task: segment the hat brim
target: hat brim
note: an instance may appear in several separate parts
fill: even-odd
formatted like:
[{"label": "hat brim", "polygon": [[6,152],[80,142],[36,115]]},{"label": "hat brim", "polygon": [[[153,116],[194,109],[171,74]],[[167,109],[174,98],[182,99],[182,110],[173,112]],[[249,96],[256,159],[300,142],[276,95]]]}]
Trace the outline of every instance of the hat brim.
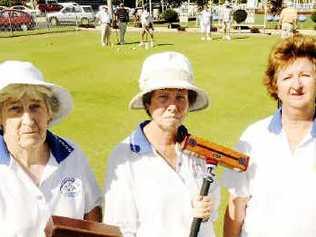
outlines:
[{"label": "hat brim", "polygon": [[210,101],[206,92],[191,84],[185,81],[181,80],[157,80],[156,83],[152,82],[149,88],[145,88],[147,89],[139,93],[130,101],[129,106],[130,109],[143,109],[145,108],[143,104],[142,99],[143,95],[144,95],[152,91],[162,89],[185,89],[190,90],[196,92],[197,96],[196,100],[189,108],[190,112],[204,109],[210,106]]}]

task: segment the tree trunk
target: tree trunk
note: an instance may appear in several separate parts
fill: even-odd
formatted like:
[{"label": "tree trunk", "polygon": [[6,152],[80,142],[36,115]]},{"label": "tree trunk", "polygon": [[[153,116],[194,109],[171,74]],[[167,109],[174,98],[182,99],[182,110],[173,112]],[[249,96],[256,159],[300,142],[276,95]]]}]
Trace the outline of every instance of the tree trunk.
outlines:
[{"label": "tree trunk", "polygon": [[113,16],[112,5],[112,0],[107,0],[107,4],[109,12],[112,17],[113,20]]}]

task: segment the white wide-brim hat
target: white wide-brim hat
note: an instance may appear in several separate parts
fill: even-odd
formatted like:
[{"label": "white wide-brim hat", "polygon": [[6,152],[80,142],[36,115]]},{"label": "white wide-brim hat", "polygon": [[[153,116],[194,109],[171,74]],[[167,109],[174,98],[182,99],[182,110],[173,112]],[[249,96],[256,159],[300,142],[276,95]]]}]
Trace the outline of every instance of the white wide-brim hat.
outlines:
[{"label": "white wide-brim hat", "polygon": [[68,91],[52,83],[45,82],[43,75],[40,70],[35,67],[32,63],[23,61],[9,61],[5,61],[0,64],[0,93],[10,86],[15,85],[29,85],[42,86],[47,88],[51,90],[53,94],[59,103],[58,111],[54,113],[52,119],[49,124],[50,126],[57,123],[71,112],[72,108],[72,97]]},{"label": "white wide-brim hat", "polygon": [[130,101],[129,106],[130,109],[144,109],[145,107],[142,100],[143,95],[155,90],[164,89],[185,89],[190,90],[196,92],[197,96],[196,101],[189,107],[189,111],[195,111],[204,109],[209,106],[209,101],[207,93],[193,84],[194,79],[192,66],[188,59],[182,54],[177,52],[164,52],[151,55],[145,60],[143,65],[139,81],[139,86],[140,92]]}]

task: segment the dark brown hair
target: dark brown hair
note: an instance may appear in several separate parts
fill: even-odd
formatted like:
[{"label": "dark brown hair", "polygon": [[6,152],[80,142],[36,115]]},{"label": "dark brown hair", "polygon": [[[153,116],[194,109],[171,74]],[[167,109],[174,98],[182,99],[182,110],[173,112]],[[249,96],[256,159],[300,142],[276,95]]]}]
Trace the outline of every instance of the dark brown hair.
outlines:
[{"label": "dark brown hair", "polygon": [[[144,106],[147,114],[151,117],[151,115],[149,111],[149,105],[151,104],[151,100],[154,90],[143,95],[142,100]],[[197,97],[197,93],[195,91],[189,90],[188,91],[188,95],[189,107],[191,107],[196,101]]]}]

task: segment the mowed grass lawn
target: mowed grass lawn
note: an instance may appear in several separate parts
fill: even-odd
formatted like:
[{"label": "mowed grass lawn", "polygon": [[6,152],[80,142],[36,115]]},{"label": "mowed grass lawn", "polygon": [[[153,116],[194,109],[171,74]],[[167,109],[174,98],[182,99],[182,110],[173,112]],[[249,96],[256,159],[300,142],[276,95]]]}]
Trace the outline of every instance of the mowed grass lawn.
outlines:
[{"label": "mowed grass lawn", "polygon": [[[139,35],[135,33],[127,33],[126,39],[130,44],[108,48],[100,48],[98,32],[89,31],[74,32],[40,35],[0,39],[0,60],[14,59],[31,61],[42,70],[47,80],[58,84],[69,89],[74,99],[74,109],[71,115],[60,124],[51,129],[60,135],[70,138],[80,144],[88,157],[99,184],[102,189],[107,158],[114,146],[131,132],[140,121],[147,118],[144,111],[128,111],[128,104],[130,100],[138,91],[138,79],[142,63],[145,57],[157,52],[174,50],[185,54],[192,62],[195,73],[196,83],[210,94],[211,102],[211,107],[203,111],[189,114],[185,122],[190,132],[220,144],[232,147],[236,142],[241,132],[251,123],[272,113],[275,108],[275,104],[267,95],[262,83],[262,78],[268,54],[273,44],[278,41],[278,37],[266,36],[258,36],[234,35],[233,41],[223,41],[217,35],[214,41],[201,41],[199,34],[189,33],[162,33],[156,34],[156,40],[157,46],[148,50],[138,47]],[[223,211],[226,204],[227,193],[223,191],[222,203],[216,225],[217,236],[222,236],[222,227]],[[218,175],[220,179],[221,168]]]}]

